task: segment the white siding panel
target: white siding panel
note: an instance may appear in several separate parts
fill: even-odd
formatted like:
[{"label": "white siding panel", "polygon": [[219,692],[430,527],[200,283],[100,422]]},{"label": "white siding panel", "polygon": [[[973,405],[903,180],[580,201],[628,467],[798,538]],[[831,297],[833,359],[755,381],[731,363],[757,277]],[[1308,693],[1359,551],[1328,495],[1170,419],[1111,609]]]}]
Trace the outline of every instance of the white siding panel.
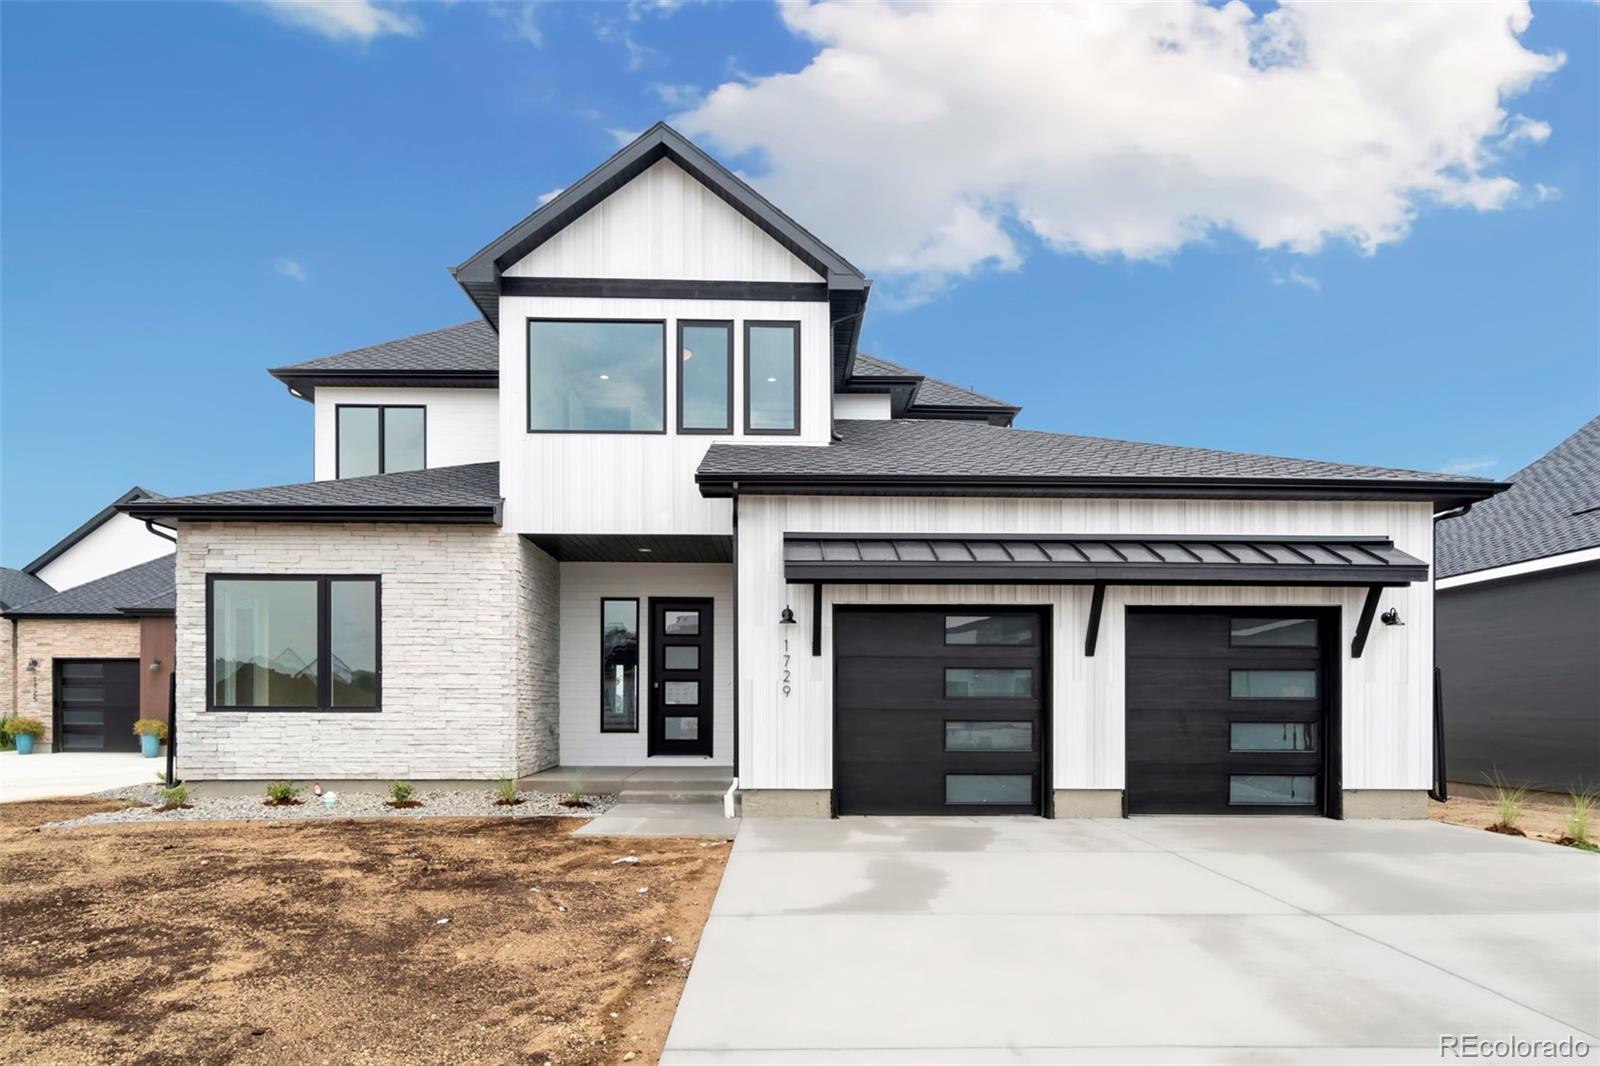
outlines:
[{"label": "white siding panel", "polygon": [[833,395],[834,418],[849,420],[887,420],[891,418],[891,397],[886,394],[847,394]]},{"label": "white siding panel", "polygon": [[127,568],[175,552],[173,542],[150,532],[143,521],[118,513],[106,520],[66,551],[37,572],[37,576],[58,591],[78,586]]},{"label": "white siding panel", "polygon": [[504,272],[509,277],[564,277],[723,280],[816,283],[824,279],[671,160],[663,159],[629,182]]},{"label": "white siding panel", "polygon": [[[1380,609],[1398,607],[1405,627],[1375,626],[1362,659],[1350,660],[1348,650],[1364,591],[1359,589],[1109,587],[1096,656],[1082,654],[1090,591],[1081,586],[825,586],[822,656],[810,655],[811,590],[782,581],[783,532],[813,532],[1368,535],[1390,537],[1401,550],[1430,561],[1432,520],[1426,504],[815,497],[749,497],[740,500],[739,521],[741,763],[741,782],[749,788],[830,788],[832,776],[832,605],[846,603],[1010,604],[1050,606],[1055,627],[1052,645],[1053,787],[1113,789],[1124,786],[1125,614],[1130,605],[1328,605],[1341,607],[1342,697],[1345,789],[1419,789],[1429,786],[1431,773],[1432,592],[1427,583],[1385,591]],[[801,624],[784,628],[777,623],[784,605],[792,607]],[[788,640],[790,695],[782,695],[784,639]]]},{"label": "white siding panel", "polygon": [[[831,357],[827,303],[797,302],[503,297],[500,302],[500,386],[501,479],[506,528],[523,533],[633,533],[726,534],[732,531],[730,502],[703,498],[694,483],[694,474],[708,447],[716,440],[763,444],[826,444],[830,435]],[[527,322],[528,318],[656,318],[667,322],[666,434],[527,433]],[[734,321],[735,430],[743,425],[743,321],[798,321],[801,326],[801,432],[800,436],[681,435],[676,434],[676,323],[679,318]]]},{"label": "white siding panel", "polygon": [[[731,764],[733,723],[733,646],[732,567],[726,564],[654,564],[562,563],[561,567],[560,676],[560,751],[562,764],[571,766],[666,765],[680,764],[706,765],[704,757],[647,757],[647,739],[649,636],[649,597],[675,596],[713,598],[713,763]],[[637,598],[640,602],[639,732],[633,733],[600,733],[600,603],[602,598]]]},{"label": "white siding panel", "polygon": [[314,480],[330,480],[336,477],[336,406],[347,404],[425,405],[426,409],[426,465],[431,468],[495,461],[499,453],[499,401],[496,389],[318,387],[314,401]]}]

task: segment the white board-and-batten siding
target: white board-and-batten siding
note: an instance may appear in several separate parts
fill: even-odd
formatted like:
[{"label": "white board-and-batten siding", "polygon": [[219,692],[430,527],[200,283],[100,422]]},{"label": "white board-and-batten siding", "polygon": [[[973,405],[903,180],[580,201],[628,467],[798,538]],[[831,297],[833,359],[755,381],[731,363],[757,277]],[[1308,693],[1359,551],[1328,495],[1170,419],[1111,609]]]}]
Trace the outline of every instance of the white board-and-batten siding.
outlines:
[{"label": "white board-and-batten siding", "polygon": [[420,405],[425,407],[425,456],[427,468],[434,468],[495,461],[499,452],[499,403],[496,389],[388,387],[380,388],[323,387],[316,389],[314,400],[314,479],[319,481],[337,478],[337,407],[344,405]]},{"label": "white board-and-batten siding", "polygon": [[[805,532],[1383,536],[1413,556],[1431,562],[1432,520],[1428,504],[1393,503],[809,497],[742,497],[739,502],[738,572],[740,605],[741,786],[754,789],[823,789],[832,788],[832,607],[839,604],[1034,605],[1050,607],[1054,631],[1050,648],[1051,756],[1054,789],[1120,789],[1124,787],[1125,615],[1129,606],[1333,606],[1339,609],[1344,789],[1422,789],[1430,786],[1433,629],[1431,584],[1385,589],[1379,609],[1398,608],[1405,627],[1374,626],[1362,659],[1350,659],[1349,646],[1366,590],[1357,588],[1107,586],[1096,656],[1084,656],[1084,641],[1091,591],[1087,586],[895,585],[824,585],[822,655],[811,656],[811,589],[783,582],[783,534]],[[788,638],[790,693],[782,694],[784,639]],[[784,606],[793,608],[799,625],[779,626]]]},{"label": "white board-and-batten siding", "polygon": [[663,158],[504,271],[504,277],[526,277],[730,280],[802,283],[817,283],[825,279],[672,161]]}]

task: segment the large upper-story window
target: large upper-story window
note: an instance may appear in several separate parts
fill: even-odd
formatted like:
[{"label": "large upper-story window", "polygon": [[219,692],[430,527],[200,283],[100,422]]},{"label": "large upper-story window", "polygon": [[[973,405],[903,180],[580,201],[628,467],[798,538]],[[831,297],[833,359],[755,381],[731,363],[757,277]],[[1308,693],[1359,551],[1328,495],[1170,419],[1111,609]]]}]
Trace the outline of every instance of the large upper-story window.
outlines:
[{"label": "large upper-story window", "polygon": [[215,576],[210,579],[207,633],[209,668],[208,705],[215,710],[378,710],[380,703],[380,623],[378,578],[367,576],[295,576]]},{"label": "large upper-story window", "polygon": [[799,351],[799,324],[792,322],[748,322],[745,329],[745,431],[752,434],[797,434],[799,430],[799,390],[800,386]]},{"label": "large upper-story window", "polygon": [[679,321],[679,361],[678,428],[682,433],[732,433],[733,401],[733,324],[729,322],[684,321]]},{"label": "large upper-story window", "polygon": [[528,326],[528,427],[530,432],[662,433],[666,428],[666,377],[665,322],[656,321],[596,320],[530,320]]},{"label": "large upper-story window", "polygon": [[336,410],[336,478],[345,478],[422,469],[426,466],[426,407],[410,405],[337,405]]}]

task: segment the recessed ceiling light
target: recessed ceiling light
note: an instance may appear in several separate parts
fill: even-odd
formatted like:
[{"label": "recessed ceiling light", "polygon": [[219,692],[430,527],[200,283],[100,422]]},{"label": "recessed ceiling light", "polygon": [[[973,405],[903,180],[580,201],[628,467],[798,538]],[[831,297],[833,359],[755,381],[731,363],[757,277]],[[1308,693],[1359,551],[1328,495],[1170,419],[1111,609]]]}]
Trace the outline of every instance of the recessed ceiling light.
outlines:
[{"label": "recessed ceiling light", "polygon": [[640,553],[649,553],[653,552],[653,549],[649,547],[638,547],[637,550]]},{"label": "recessed ceiling light", "polygon": [[688,361],[692,359],[693,355],[692,350],[685,349],[683,353],[683,357],[684,361]]},{"label": "recessed ceiling light", "polygon": [[599,375],[599,379],[603,381],[609,380],[609,375],[607,374],[603,373]]},{"label": "recessed ceiling light", "polygon": [[777,379],[774,377],[769,377],[766,379],[768,383],[776,383]]}]

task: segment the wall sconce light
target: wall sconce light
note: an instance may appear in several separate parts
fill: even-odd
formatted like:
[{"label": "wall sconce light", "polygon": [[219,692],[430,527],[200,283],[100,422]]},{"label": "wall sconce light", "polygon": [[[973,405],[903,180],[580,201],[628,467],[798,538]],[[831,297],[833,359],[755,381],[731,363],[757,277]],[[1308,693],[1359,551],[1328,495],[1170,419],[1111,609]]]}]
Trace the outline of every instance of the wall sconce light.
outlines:
[{"label": "wall sconce light", "polygon": [[29,672],[36,672],[40,664],[38,658],[31,658],[27,660],[25,669]]},{"label": "wall sconce light", "polygon": [[1380,621],[1387,626],[1402,626],[1405,624],[1401,618],[1396,608],[1391,608],[1380,615]]},{"label": "wall sconce light", "polygon": [[162,665],[160,658],[152,658],[147,668],[149,672],[154,673],[158,672]]},{"label": "wall sconce light", "polygon": [[793,625],[797,624],[796,619],[792,610],[789,606],[785,606],[782,611],[780,618],[780,625]]}]

